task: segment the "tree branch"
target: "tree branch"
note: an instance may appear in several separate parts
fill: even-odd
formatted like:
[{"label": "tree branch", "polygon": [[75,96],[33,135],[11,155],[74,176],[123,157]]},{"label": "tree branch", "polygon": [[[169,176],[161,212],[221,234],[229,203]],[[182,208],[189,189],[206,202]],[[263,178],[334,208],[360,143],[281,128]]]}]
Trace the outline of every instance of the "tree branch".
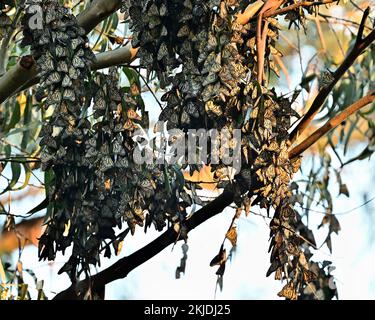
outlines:
[{"label": "tree branch", "polygon": [[121,4],[121,0],[94,0],[77,16],[77,20],[79,25],[86,30],[86,33],[88,33],[95,28],[98,24],[120,8]]},{"label": "tree branch", "polygon": [[306,7],[323,5],[332,3],[340,1],[338,0],[323,0],[321,1],[305,1],[296,3],[280,9],[276,10],[273,12],[269,12],[265,14],[264,15],[265,18],[268,17],[280,15],[296,9],[302,7]]},{"label": "tree branch", "polygon": [[[25,69],[21,63],[19,63],[4,74],[0,79],[0,103],[4,102],[7,98],[11,96],[21,88],[25,88],[25,84],[29,82],[35,84],[36,80],[32,80],[38,75],[34,61],[34,66]],[[78,24],[88,33],[97,25],[120,7],[120,0],[95,0],[89,4],[77,17]],[[23,56],[20,60],[21,62],[24,58]]]},{"label": "tree branch", "polygon": [[360,109],[364,107],[375,100],[375,91],[373,91],[367,95],[348,107],[340,113],[328,121],[321,127],[313,133],[306,139],[294,148],[289,152],[289,158],[291,159],[300,155],[323,136],[333,129],[339,125],[351,115]]},{"label": "tree branch", "polygon": [[[106,269],[105,269],[92,277],[79,282],[77,286],[72,285],[67,289],[61,292],[54,297],[55,300],[71,300],[82,299],[85,292],[90,284],[93,292],[97,292],[103,289],[105,285],[111,282],[125,277],[133,270],[163,250],[178,239],[178,235],[172,226],[156,239],[144,247],[130,255],[121,259]],[[207,220],[221,212],[233,202],[234,194],[232,191],[225,191],[214,200],[196,212],[185,222],[186,231],[189,232]]]},{"label": "tree branch", "polygon": [[4,102],[4,101],[16,91],[19,86],[33,78],[34,78],[37,73],[35,61],[29,54],[28,56],[24,56],[18,61],[17,65],[5,73],[0,79],[0,103]]},{"label": "tree branch", "polygon": [[[96,60],[93,64],[91,68],[93,71],[98,70],[106,68],[112,66],[123,64],[129,64],[135,59],[138,49],[133,48],[130,43],[127,45],[114,50],[100,53],[96,55]],[[39,83],[40,79],[36,74],[32,79],[28,81],[21,87],[16,89],[15,93],[25,90]],[[1,78],[0,80],[0,93],[1,91]],[[0,103],[2,100],[0,94]]]},{"label": "tree branch", "polygon": [[[320,1],[305,1],[293,4],[283,8],[277,10],[264,13],[263,18],[268,18],[268,17],[280,15],[296,9],[300,7],[306,7],[323,5],[328,4],[335,2],[338,2],[338,0],[324,0]],[[254,16],[257,12],[264,4],[264,0],[259,0],[251,4],[250,3],[243,13],[238,14],[237,17],[236,22],[243,25],[247,24],[249,21],[258,17],[258,15]]]},{"label": "tree branch", "polygon": [[[311,106],[307,112],[296,127],[290,134],[290,140],[293,144],[298,137],[306,128],[309,125],[324,103],[329,94],[335,85],[352,65],[359,55],[363,53],[366,48],[375,40],[375,28],[363,39],[361,37],[361,32],[358,33],[357,39],[354,46],[347,57],[344,60],[340,66],[332,75],[333,79],[329,85],[323,87],[319,92],[313,102]],[[364,16],[367,16],[369,12],[369,6],[365,11]],[[365,19],[362,19],[361,25],[365,24]]]}]

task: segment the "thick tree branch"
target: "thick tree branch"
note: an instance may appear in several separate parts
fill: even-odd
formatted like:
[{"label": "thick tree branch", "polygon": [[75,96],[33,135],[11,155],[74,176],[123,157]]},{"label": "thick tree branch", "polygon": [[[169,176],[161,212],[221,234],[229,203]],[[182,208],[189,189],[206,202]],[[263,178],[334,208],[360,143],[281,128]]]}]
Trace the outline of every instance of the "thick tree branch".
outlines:
[{"label": "thick tree branch", "polygon": [[120,0],[93,0],[87,7],[84,11],[77,16],[77,20],[79,25],[86,30],[86,33],[88,33],[95,28],[98,24],[120,8],[121,2]]},{"label": "thick tree branch", "polygon": [[26,83],[30,79],[34,78],[37,73],[36,66],[34,59],[30,56],[24,56],[18,61],[17,65],[5,73],[0,79],[0,103],[4,102],[7,98],[13,94],[21,84]]},{"label": "thick tree branch", "polygon": [[[5,73],[0,79],[0,103],[4,102],[6,99],[25,86],[27,82],[33,83],[34,79],[37,75],[37,71],[35,66],[26,70],[20,62],[18,64]],[[79,25],[86,30],[87,33],[91,31],[94,27],[118,9],[120,5],[120,0],[94,0],[76,17]],[[19,60],[22,61],[24,57]]]},{"label": "thick tree branch", "polygon": [[306,139],[294,148],[289,152],[289,158],[293,158],[300,155],[323,136],[333,129],[335,128],[348,118],[351,115],[360,109],[364,107],[375,100],[375,91],[373,91],[367,95],[348,107],[343,111],[328,121],[321,127],[318,129]]},{"label": "thick tree branch", "polygon": [[[365,38],[361,39],[362,32],[359,32],[357,39],[352,49],[349,54],[344,60],[340,66],[332,75],[333,79],[330,84],[325,86],[321,89],[307,112],[290,135],[290,140],[293,144],[298,137],[306,128],[309,125],[324,103],[326,99],[335,85],[352,65],[359,55],[363,53],[366,48],[375,40],[375,28]],[[369,11],[369,7],[365,10],[364,17],[368,15]],[[365,23],[365,19],[362,19],[361,25]],[[363,30],[361,26],[359,31]]]},{"label": "thick tree branch", "polygon": [[[107,284],[111,282],[125,277],[133,270],[163,250],[178,239],[178,235],[172,226],[160,236],[144,247],[130,255],[119,260],[111,266],[88,279],[82,281],[76,286],[73,285],[56,295],[53,299],[60,300],[69,300],[82,299],[85,292],[88,287],[90,280],[91,288],[94,292],[100,291]],[[193,214],[185,223],[185,227],[187,232],[192,230],[207,220],[221,212],[233,202],[234,194],[232,191],[224,191],[222,194],[210,203]]]},{"label": "thick tree branch", "polygon": [[[91,68],[93,71],[98,70],[113,66],[124,64],[129,64],[135,59],[138,49],[133,48],[130,43],[127,45],[114,50],[100,53],[96,55],[96,60],[93,64]],[[40,79],[36,74],[32,79],[26,82],[22,87],[18,88],[15,93],[21,91],[25,90],[32,86],[36,85],[40,80]],[[1,78],[0,80],[0,93],[1,91]],[[0,102],[2,101],[0,94]]]}]

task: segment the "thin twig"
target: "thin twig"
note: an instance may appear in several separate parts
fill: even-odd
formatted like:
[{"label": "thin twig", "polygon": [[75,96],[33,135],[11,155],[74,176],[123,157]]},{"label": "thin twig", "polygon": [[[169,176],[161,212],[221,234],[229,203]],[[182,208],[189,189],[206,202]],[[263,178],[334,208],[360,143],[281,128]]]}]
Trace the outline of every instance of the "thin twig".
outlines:
[{"label": "thin twig", "polygon": [[375,90],[348,107],[340,113],[328,121],[302,142],[291,150],[289,153],[289,157],[292,159],[300,155],[323,136],[327,134],[330,131],[335,128],[339,125],[351,115],[360,109],[364,107],[375,100]]},{"label": "thin twig", "polygon": [[[348,55],[344,60],[340,66],[332,75],[333,79],[330,84],[325,86],[321,89],[316,97],[313,102],[310,108],[290,135],[290,141],[293,143],[302,133],[311,122],[320,109],[323,104],[328,96],[335,85],[342,77],[351,66],[360,54],[362,54],[365,49],[375,40],[375,29],[364,38],[357,41],[352,49]],[[365,10],[369,12],[369,7]],[[364,20],[361,21],[364,23]]]}]

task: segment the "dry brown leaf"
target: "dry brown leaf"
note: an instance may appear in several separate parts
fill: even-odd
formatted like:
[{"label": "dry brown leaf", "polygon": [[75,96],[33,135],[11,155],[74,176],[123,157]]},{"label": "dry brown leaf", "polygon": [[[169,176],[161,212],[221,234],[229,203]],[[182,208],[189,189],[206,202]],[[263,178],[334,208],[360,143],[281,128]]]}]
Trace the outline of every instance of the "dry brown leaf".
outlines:
[{"label": "dry brown leaf", "polygon": [[230,241],[233,247],[236,246],[237,242],[237,231],[235,226],[234,226],[230,228],[226,234],[226,238]]}]

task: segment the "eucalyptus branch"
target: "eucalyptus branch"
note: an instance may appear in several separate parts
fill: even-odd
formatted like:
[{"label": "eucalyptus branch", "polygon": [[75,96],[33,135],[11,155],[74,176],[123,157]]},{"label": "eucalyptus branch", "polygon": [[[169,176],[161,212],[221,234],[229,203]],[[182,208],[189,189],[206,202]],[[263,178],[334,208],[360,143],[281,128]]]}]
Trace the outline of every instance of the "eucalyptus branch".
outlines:
[{"label": "eucalyptus branch", "polygon": [[272,12],[269,12],[264,15],[264,18],[284,14],[288,12],[296,9],[302,7],[308,7],[315,6],[324,5],[340,1],[338,0],[323,0],[321,1],[305,1],[296,3],[280,9],[276,10]]},{"label": "eucalyptus branch", "polygon": [[318,129],[302,142],[291,150],[289,153],[289,157],[291,159],[300,155],[312,145],[316,142],[322,137],[335,128],[348,118],[351,115],[360,109],[364,107],[375,100],[375,91],[373,91],[367,95],[348,107],[340,113],[328,121],[321,127]]},{"label": "eucalyptus branch", "polygon": [[[171,227],[156,239],[144,247],[130,255],[121,259],[109,267],[88,279],[79,282],[76,286],[73,284],[67,289],[61,292],[54,297],[55,300],[71,300],[82,299],[86,290],[90,286],[93,291],[96,292],[103,290],[104,286],[111,282],[125,277],[133,270],[159,253],[171,244],[175,243],[178,239],[178,235],[173,227]],[[207,220],[223,211],[228,206],[232,203],[235,194],[231,191],[225,191],[214,200],[196,212],[186,221],[184,227],[187,233],[189,232]]]},{"label": "eucalyptus branch", "polygon": [[77,16],[77,20],[79,25],[86,30],[87,34],[98,25],[102,21],[120,8],[121,2],[120,0],[94,0],[86,7],[84,11]]},{"label": "eucalyptus branch", "polygon": [[[91,67],[92,70],[98,70],[118,65],[131,63],[135,58],[138,50],[133,48],[130,44],[127,45],[114,50],[100,53],[96,55],[96,59]],[[34,77],[28,81],[21,87],[17,88],[15,93],[25,90],[37,84],[40,80],[35,71]],[[0,92],[1,94],[1,78],[0,80]],[[0,102],[2,101],[0,94]]]},{"label": "eucalyptus branch", "polygon": [[30,55],[21,57],[21,58],[14,67],[7,71],[0,79],[0,103],[4,102],[7,98],[13,95],[20,86],[27,82],[35,77],[37,73],[35,61]]},{"label": "eucalyptus branch", "polygon": [[[361,53],[362,54],[367,47],[370,46],[375,39],[375,28],[364,38],[361,37],[362,33],[363,32],[359,32],[355,43],[352,49],[348,55],[344,60],[340,66],[332,75],[332,81],[321,89],[314,100],[311,106],[307,112],[296,127],[290,134],[290,140],[293,144],[298,137],[306,128],[311,122],[320,109],[323,104],[335,85],[352,65]],[[364,16],[368,17],[367,16],[369,12],[369,6],[365,11]],[[362,19],[361,25],[364,25],[366,19]],[[359,31],[363,30],[363,28],[359,30]]]}]

